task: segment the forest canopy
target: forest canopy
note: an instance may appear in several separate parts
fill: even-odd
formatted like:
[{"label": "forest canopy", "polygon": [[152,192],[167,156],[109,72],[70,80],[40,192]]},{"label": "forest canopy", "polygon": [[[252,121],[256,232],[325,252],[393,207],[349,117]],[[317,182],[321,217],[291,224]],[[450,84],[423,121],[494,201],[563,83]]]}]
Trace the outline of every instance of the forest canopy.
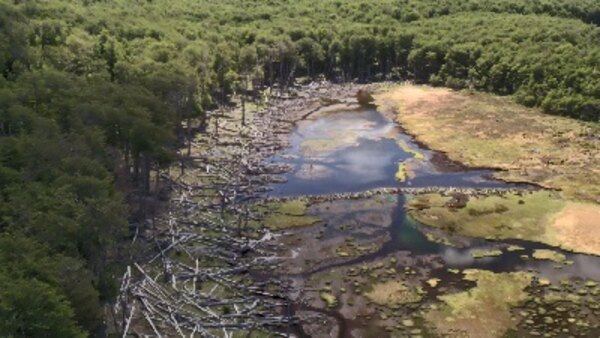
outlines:
[{"label": "forest canopy", "polygon": [[114,301],[120,264],[127,256],[122,244],[129,234],[128,225],[141,216],[133,197],[153,193],[153,179],[181,155],[175,150],[190,140],[191,119],[201,118],[217,106],[231,104],[234,94],[256,95],[257,88],[289,87],[296,81],[327,79],[333,82],[402,80],[509,95],[524,105],[541,107],[545,112],[590,121],[600,121],[600,2],[593,0],[447,0],[319,1],[297,0],[89,0],[67,1],[0,0],[0,321],[0,331],[9,336],[22,337],[38,336],[43,327],[53,336],[86,336],[101,332],[104,302]]}]

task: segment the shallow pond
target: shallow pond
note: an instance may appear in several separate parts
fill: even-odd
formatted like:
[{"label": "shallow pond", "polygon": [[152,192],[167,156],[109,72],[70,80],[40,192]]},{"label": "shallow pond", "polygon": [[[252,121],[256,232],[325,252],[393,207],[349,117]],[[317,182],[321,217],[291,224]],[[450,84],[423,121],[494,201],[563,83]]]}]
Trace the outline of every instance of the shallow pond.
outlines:
[{"label": "shallow pond", "polygon": [[[355,192],[384,187],[411,186],[419,187],[424,186],[501,187],[510,186],[503,182],[489,179],[490,170],[445,170],[444,164],[433,164],[434,152],[421,148],[394,123],[372,108],[336,111],[320,114],[310,119],[300,121],[290,138],[290,147],[272,160],[277,163],[291,164],[294,169],[285,176],[287,183],[274,185],[271,195],[280,196],[315,194],[329,194],[343,192]],[[406,162],[407,179],[401,183],[395,178],[400,162]]]}]

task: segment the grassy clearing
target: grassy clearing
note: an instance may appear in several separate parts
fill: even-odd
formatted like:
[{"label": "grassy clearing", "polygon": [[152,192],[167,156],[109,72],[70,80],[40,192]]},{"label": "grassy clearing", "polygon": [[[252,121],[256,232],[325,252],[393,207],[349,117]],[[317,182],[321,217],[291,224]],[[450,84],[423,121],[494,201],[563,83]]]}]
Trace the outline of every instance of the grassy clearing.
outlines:
[{"label": "grassy clearing", "polygon": [[436,333],[442,336],[491,338],[496,337],[501,337],[508,329],[513,327],[510,310],[514,306],[518,305],[527,299],[527,293],[523,290],[531,283],[532,275],[524,272],[508,273],[497,273],[481,270],[464,270],[466,280],[477,282],[475,287],[467,291],[437,297],[443,302],[441,306],[437,306],[425,314],[424,318]]},{"label": "grassy clearing", "polygon": [[[566,202],[555,193],[540,191],[522,194],[506,194],[502,196],[471,197],[464,208],[457,209],[445,207],[450,197],[433,194],[426,194],[413,197],[407,202],[407,208],[411,217],[422,223],[439,228],[449,232],[465,236],[493,239],[520,239],[541,242],[568,250],[591,254],[600,254],[600,226],[592,225],[600,218],[596,216],[589,218],[590,222],[587,227],[581,226],[577,223],[568,223],[569,217],[564,215],[571,214],[573,210],[580,210],[588,207],[595,211],[595,206],[586,203]],[[568,229],[569,224],[573,229]]]},{"label": "grassy clearing", "polygon": [[422,297],[417,291],[406,286],[404,282],[397,280],[393,280],[373,285],[371,290],[364,295],[375,303],[380,305],[389,306],[395,306],[403,304],[414,303],[419,302]]},{"label": "grassy clearing", "polygon": [[306,203],[302,201],[290,201],[286,202],[282,202],[272,203],[260,206],[260,208],[270,213],[264,218],[264,225],[269,228],[274,230],[278,230],[295,227],[309,226],[321,221],[318,217],[306,215],[308,207]]},{"label": "grassy clearing", "polygon": [[317,217],[311,216],[299,216],[281,215],[277,215],[273,214],[275,215],[270,215],[265,218],[264,223],[267,227],[274,230],[278,230],[296,227],[300,227],[309,226],[315,224],[321,220]]},{"label": "grassy clearing", "polygon": [[441,228],[447,231],[473,237],[496,239],[516,238],[521,239],[534,239],[543,236],[547,223],[550,219],[547,214],[561,209],[565,203],[560,199],[547,192],[535,192],[521,196],[514,194],[507,194],[503,196],[492,196],[475,198],[471,197],[464,208],[456,209],[450,209],[445,206],[446,202],[450,201],[450,197],[442,196],[438,194],[426,194],[413,197],[407,205],[410,215],[417,220],[425,224]]},{"label": "grassy clearing", "polygon": [[299,201],[290,201],[282,203],[278,206],[278,212],[281,214],[289,215],[294,216],[301,216],[305,215],[307,208],[307,206],[305,202],[301,201],[297,200]]},{"label": "grassy clearing", "polygon": [[515,181],[527,181],[562,190],[567,198],[577,200],[600,203],[600,140],[593,136],[599,134],[600,124],[587,123],[566,118],[546,115],[535,109],[530,109],[516,104],[509,99],[485,94],[456,92],[443,88],[403,85],[376,96],[376,104],[397,112],[396,120],[420,141],[434,149],[447,153],[450,158],[470,166],[503,168],[507,171],[496,174],[499,178]]},{"label": "grassy clearing", "polygon": [[566,261],[566,257],[565,255],[560,253],[553,250],[542,249],[538,249],[533,252],[532,257],[539,260],[550,260],[554,262],[561,263],[567,262]]},{"label": "grassy clearing", "polygon": [[324,154],[328,154],[347,146],[345,143],[340,141],[336,142],[330,139],[311,139],[303,141],[301,145],[301,152],[305,155]]},{"label": "grassy clearing", "polygon": [[580,252],[589,253],[600,255],[600,209],[596,204],[591,204],[568,202],[562,210],[553,216],[553,220],[550,226],[551,241],[555,243],[562,243],[561,247]]}]

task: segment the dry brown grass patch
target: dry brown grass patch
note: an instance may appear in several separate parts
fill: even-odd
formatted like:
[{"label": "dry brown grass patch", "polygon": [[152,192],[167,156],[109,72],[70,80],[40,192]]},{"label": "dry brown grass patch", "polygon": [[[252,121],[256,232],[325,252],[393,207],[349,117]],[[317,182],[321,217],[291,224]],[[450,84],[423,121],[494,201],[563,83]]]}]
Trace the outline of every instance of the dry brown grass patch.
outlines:
[{"label": "dry brown grass patch", "polygon": [[386,281],[388,282],[379,283],[374,285],[372,290],[364,295],[376,304],[390,306],[417,302],[421,300],[421,296],[414,290],[405,285],[405,283],[401,281]]},{"label": "dry brown grass patch", "polygon": [[600,140],[596,137],[600,124],[586,123],[567,118],[547,115],[538,110],[524,107],[513,102],[508,98],[478,93],[467,94],[444,88],[436,88],[425,86],[403,85],[377,96],[376,103],[386,111],[396,111],[395,119],[410,133],[433,149],[446,152],[451,159],[474,167],[494,167],[508,170],[495,176],[510,181],[528,181],[544,186],[563,190],[567,198],[600,203],[600,175],[593,175],[600,167]]},{"label": "dry brown grass patch", "polygon": [[591,253],[596,255],[600,255],[600,207],[591,204],[569,203],[554,219],[553,223],[550,226],[553,232],[557,242],[562,243],[564,247],[571,248],[577,248],[583,252]]}]

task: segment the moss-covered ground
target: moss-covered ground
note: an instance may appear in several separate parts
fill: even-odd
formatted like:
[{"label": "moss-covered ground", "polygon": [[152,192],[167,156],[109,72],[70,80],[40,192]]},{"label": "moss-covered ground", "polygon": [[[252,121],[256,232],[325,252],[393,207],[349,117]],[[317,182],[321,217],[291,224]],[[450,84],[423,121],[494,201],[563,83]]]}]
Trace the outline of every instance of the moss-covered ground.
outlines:
[{"label": "moss-covered ground", "polygon": [[506,331],[514,326],[510,311],[511,307],[518,305],[527,299],[527,293],[523,290],[530,284],[532,276],[526,272],[506,273],[495,273],[483,270],[464,270],[466,280],[475,282],[476,286],[466,291],[439,296],[442,303],[433,307],[430,311],[425,314],[425,319],[435,332],[441,336],[462,337],[474,337],[485,338],[502,337]]},{"label": "moss-covered ground", "polygon": [[502,196],[470,197],[464,208],[447,208],[446,203],[450,201],[451,197],[433,193],[415,196],[408,201],[407,207],[411,216],[425,224],[445,229],[450,232],[455,232],[466,236],[499,239],[515,238],[524,239],[538,239],[545,233],[545,227],[551,218],[547,215],[564,207],[564,202],[560,199],[547,192],[525,193],[521,196],[517,194],[506,194]]},{"label": "moss-covered ground", "polygon": [[385,282],[374,284],[371,290],[365,294],[370,300],[377,304],[391,306],[417,302],[421,300],[421,296],[415,289],[408,287],[405,283],[400,280],[391,280]]},{"label": "moss-covered ground", "polygon": [[314,216],[306,215],[306,213],[308,206],[305,201],[295,200],[297,201],[278,202],[270,203],[256,207],[265,211],[266,211],[267,215],[264,219],[264,225],[269,228],[275,230],[296,227],[310,226],[317,223],[320,219]]},{"label": "moss-covered ground", "polygon": [[542,191],[536,192],[510,193],[502,195],[471,197],[463,208],[449,208],[447,204],[451,197],[433,193],[415,196],[408,201],[407,206],[410,216],[422,223],[439,228],[459,235],[491,239],[520,239],[540,242],[578,252],[596,254],[600,254],[600,225],[596,227],[589,227],[589,231],[583,231],[576,229],[565,231],[565,227],[556,221],[572,208],[585,208],[591,204],[576,202],[567,202],[557,193]]},{"label": "moss-covered ground", "polygon": [[533,252],[532,257],[536,259],[543,260],[550,260],[558,263],[562,263],[566,262],[566,257],[565,255],[560,253],[553,250],[543,249],[538,249]]}]

